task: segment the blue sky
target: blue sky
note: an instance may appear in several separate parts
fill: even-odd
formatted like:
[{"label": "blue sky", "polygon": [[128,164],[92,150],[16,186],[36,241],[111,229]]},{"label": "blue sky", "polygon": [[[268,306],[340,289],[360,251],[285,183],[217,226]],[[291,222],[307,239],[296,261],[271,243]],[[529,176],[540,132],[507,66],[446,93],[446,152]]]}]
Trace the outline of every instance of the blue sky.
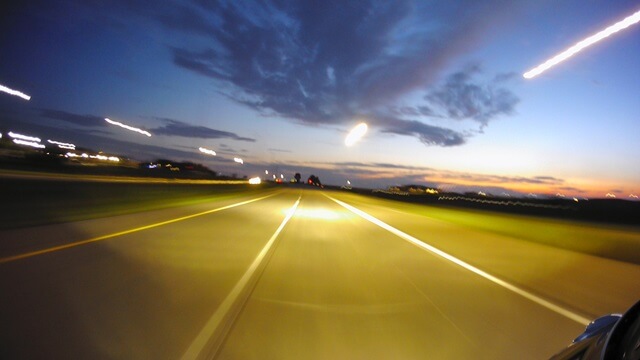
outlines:
[{"label": "blue sky", "polygon": [[[20,131],[145,160],[161,157],[200,162],[218,171],[254,176],[270,172],[316,174],[326,183],[383,187],[397,184],[416,183],[456,190],[485,189],[495,192],[540,193],[600,197],[609,192],[621,197],[640,192],[639,137],[640,84],[640,25],[635,25],[590,48],[532,80],[522,79],[522,73],[585,37],[639,10],[638,1],[355,1],[259,1],[90,1],[28,1],[4,6],[0,28],[0,84],[31,94],[31,102],[0,94],[0,131]],[[371,129],[358,145],[348,148],[342,143],[348,130],[363,120]],[[102,118],[106,117],[143,128],[155,135],[149,138],[108,126]],[[196,150],[202,146],[218,151],[218,157],[207,157]],[[232,162],[235,155],[245,159],[244,166]]]}]

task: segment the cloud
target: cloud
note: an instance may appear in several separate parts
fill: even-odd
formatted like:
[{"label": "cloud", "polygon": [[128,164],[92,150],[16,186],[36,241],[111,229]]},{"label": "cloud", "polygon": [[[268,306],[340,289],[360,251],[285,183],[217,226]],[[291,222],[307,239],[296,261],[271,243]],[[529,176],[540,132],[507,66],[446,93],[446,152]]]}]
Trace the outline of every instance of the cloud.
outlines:
[{"label": "cloud", "polygon": [[[166,29],[196,35],[205,41],[194,44],[169,47],[174,64],[189,71],[217,80],[226,96],[265,115],[283,117],[302,124],[346,124],[358,115],[381,117],[375,124],[382,132],[416,137],[426,145],[450,146],[463,145],[465,136],[453,130],[435,126],[421,121],[425,117],[433,118],[441,116],[457,120],[470,118],[485,127],[495,116],[512,114],[518,99],[505,87],[504,75],[498,76],[487,84],[471,82],[474,72],[468,69],[451,75],[442,86],[429,90],[454,58],[472,48],[500,16],[508,15],[509,6],[502,1],[463,1],[434,4],[406,0],[389,3],[372,0],[345,3],[339,0],[318,2],[294,1],[263,2],[253,1],[236,2],[193,0],[190,4],[174,8],[170,15],[163,12],[155,17]],[[399,107],[399,113],[380,114],[379,108],[395,105],[398,99],[416,90],[424,91],[426,103],[411,107]]]},{"label": "cloud", "polygon": [[269,148],[268,151],[275,152],[287,153],[291,153],[294,151],[290,150],[282,149],[273,148]]},{"label": "cloud", "polygon": [[479,66],[471,66],[466,69],[449,76],[444,84],[431,91],[425,96],[428,106],[423,108],[433,111],[432,109],[440,109],[440,117],[458,120],[470,119],[480,123],[482,128],[488,125],[489,121],[500,115],[508,115],[513,114],[519,99],[503,85],[518,74],[498,74],[492,80],[485,84],[473,81],[475,75],[481,72]]},{"label": "cloud", "polygon": [[255,142],[256,140],[252,138],[243,137],[231,132],[222,131],[202,126],[195,126],[177,120],[165,118],[157,118],[155,119],[163,121],[166,125],[149,130],[153,133],[157,135],[176,136],[206,139],[216,139],[227,138],[240,141]]},{"label": "cloud", "polygon": [[107,125],[103,117],[92,115],[82,115],[68,112],[60,110],[50,109],[40,109],[40,115],[46,118],[67,122],[75,125],[79,125],[89,127],[106,127]]},{"label": "cloud", "polygon": [[426,145],[453,146],[460,145],[465,143],[465,137],[462,133],[449,129],[430,125],[414,120],[405,120],[387,117],[380,117],[376,122],[380,125],[382,133],[389,133],[393,134],[415,136]]}]

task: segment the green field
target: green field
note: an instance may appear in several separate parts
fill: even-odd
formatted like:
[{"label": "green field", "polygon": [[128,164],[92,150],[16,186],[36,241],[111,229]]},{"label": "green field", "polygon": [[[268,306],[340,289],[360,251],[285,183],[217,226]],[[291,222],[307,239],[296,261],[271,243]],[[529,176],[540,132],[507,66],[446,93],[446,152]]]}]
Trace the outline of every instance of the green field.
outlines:
[{"label": "green field", "polygon": [[3,210],[0,219],[0,229],[8,229],[98,218],[221,200],[242,195],[248,196],[264,192],[265,185],[255,186],[246,184],[232,185],[148,183],[81,182],[77,181],[1,178],[0,183]]},{"label": "green field", "polygon": [[[615,225],[587,222],[554,219],[543,217],[510,214],[470,209],[430,206],[383,199],[378,198],[375,203],[387,208],[418,215],[481,231],[533,242],[607,258],[633,263],[640,264],[640,228],[632,226]],[[359,201],[357,196],[350,196],[355,202]]]}]

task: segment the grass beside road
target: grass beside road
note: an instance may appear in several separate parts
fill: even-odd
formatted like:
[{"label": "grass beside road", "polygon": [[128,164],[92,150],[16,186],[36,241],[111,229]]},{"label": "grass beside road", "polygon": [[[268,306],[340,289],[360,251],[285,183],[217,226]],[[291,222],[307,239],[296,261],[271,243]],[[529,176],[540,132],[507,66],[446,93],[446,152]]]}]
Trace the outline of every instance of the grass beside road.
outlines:
[{"label": "grass beside road", "polygon": [[0,230],[98,218],[125,214],[227,199],[241,195],[250,195],[264,190],[263,186],[256,187],[248,185],[212,185],[157,183],[126,183],[92,182],[32,179],[0,178],[0,202],[2,209],[0,220]]},{"label": "grass beside road", "polygon": [[487,211],[467,209],[431,206],[382,199],[378,198],[375,202],[389,208],[422,216],[473,229],[570,250],[632,263],[640,264],[640,228],[636,227],[554,219],[523,215],[516,215]]}]

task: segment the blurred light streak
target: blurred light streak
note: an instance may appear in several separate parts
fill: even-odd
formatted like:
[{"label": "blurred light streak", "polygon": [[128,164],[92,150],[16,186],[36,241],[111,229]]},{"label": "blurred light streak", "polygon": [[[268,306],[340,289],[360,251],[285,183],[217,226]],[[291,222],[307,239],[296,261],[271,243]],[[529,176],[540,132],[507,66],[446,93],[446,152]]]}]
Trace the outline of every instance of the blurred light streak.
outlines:
[{"label": "blurred light streak", "polygon": [[202,147],[199,147],[199,151],[206,154],[210,155],[215,156],[217,155],[215,151]]},{"label": "blurred light streak", "polygon": [[345,145],[349,147],[352,146],[365,135],[368,129],[368,127],[366,123],[360,123],[351,130],[345,139]]},{"label": "blurred light streak", "polygon": [[35,137],[24,135],[17,133],[11,132],[11,131],[7,134],[9,134],[9,136],[15,139],[17,139],[34,142],[41,142],[41,139],[37,137]]},{"label": "blurred light streak", "polygon": [[65,155],[70,158],[79,158],[77,157],[88,159],[94,159],[103,161],[120,162],[119,158],[115,156],[108,156],[99,154],[97,155],[91,155],[84,153],[80,155],[77,154],[72,152],[67,152]]},{"label": "blurred light streak", "polygon": [[608,198],[616,198],[616,195],[612,193],[607,193],[605,196]]},{"label": "blurred light streak", "polygon": [[634,24],[640,21],[640,10],[632,15],[579,42],[562,52],[523,74],[523,78],[530,79],[540,74],[550,68],[574,55],[589,46],[609,36]]},{"label": "blurred light streak", "polygon": [[28,95],[21,92],[7,87],[0,84],[0,91],[1,91],[14,96],[17,96],[25,100],[29,101],[31,97]]},{"label": "blurred light streak", "polygon": [[629,197],[631,198],[638,199],[639,197],[638,196],[634,194],[630,194]]},{"label": "blurred light streak", "polygon": [[255,178],[250,178],[249,180],[249,184],[256,185],[261,184],[261,179],[258,177],[253,177]]},{"label": "blurred light streak", "polygon": [[241,164],[243,164],[244,163],[242,159],[240,158],[235,157],[234,160],[234,162]]},{"label": "blurred light streak", "polygon": [[29,141],[18,139],[14,139],[13,142],[20,145],[30,146],[36,148],[45,148],[45,145],[41,144],[37,142]]},{"label": "blurred light streak", "polygon": [[137,128],[128,125],[115,121],[108,119],[110,118],[105,118],[105,122],[106,121],[111,124],[118,126],[131,131],[137,132],[146,136],[151,137],[152,135],[147,131]]},{"label": "blurred light streak", "polygon": [[47,142],[58,146],[60,148],[70,150],[75,150],[76,146],[75,144],[69,143],[60,142],[48,139]]}]

